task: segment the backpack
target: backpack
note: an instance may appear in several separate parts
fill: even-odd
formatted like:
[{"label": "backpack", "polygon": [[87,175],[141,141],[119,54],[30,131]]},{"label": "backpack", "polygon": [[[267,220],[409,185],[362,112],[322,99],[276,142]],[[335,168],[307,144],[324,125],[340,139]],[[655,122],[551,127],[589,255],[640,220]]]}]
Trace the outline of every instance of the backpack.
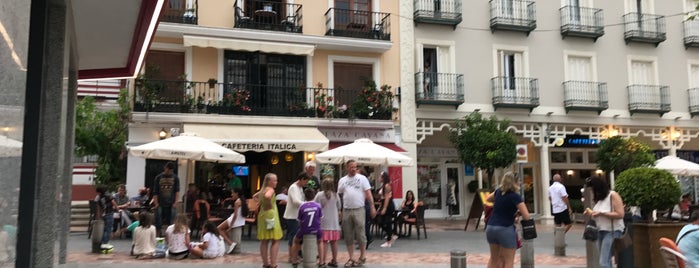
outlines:
[{"label": "backpack", "polygon": [[110,213],[114,213],[115,210],[112,202],[113,198],[111,195],[107,194],[104,194],[99,200],[99,202],[103,212],[103,215],[109,215]]}]

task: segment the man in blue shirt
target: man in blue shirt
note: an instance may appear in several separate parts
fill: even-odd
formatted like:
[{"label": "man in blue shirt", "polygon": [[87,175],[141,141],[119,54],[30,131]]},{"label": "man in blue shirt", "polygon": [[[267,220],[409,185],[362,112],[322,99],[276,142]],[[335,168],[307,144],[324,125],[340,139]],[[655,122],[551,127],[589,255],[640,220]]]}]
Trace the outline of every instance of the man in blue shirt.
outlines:
[{"label": "man in blue shirt", "polygon": [[690,219],[690,223],[683,227],[678,234],[676,243],[682,254],[687,258],[687,262],[693,267],[699,267],[699,213],[693,213]]}]

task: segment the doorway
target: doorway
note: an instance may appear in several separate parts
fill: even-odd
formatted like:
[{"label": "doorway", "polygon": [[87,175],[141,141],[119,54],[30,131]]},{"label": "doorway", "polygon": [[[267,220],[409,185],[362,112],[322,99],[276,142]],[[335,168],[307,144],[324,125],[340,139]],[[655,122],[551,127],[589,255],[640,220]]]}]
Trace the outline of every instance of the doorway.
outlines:
[{"label": "doorway", "polygon": [[445,198],[447,217],[462,216],[462,203],[464,200],[461,189],[463,189],[464,173],[462,164],[447,164],[445,173],[446,177],[445,180],[446,184],[445,191],[446,189]]}]

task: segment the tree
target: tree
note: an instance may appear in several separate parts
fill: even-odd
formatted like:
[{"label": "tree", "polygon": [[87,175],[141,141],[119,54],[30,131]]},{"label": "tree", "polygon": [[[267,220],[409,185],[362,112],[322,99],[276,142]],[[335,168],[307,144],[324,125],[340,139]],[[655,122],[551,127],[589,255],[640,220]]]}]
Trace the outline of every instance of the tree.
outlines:
[{"label": "tree", "polygon": [[643,218],[652,223],[651,211],[655,210],[662,210],[671,208],[679,201],[681,194],[681,189],[679,183],[672,174],[667,171],[649,167],[638,167],[626,170],[621,173],[615,183],[615,189],[621,195],[622,199],[627,206],[637,206],[641,208]]},{"label": "tree", "polygon": [[97,163],[95,174],[94,183],[106,185],[112,188],[120,183],[124,183],[126,173],[125,144],[127,136],[129,114],[128,95],[127,90],[120,90],[117,109],[103,111],[96,108],[94,98],[89,96],[79,101],[76,107],[75,152],[79,156],[97,156]]},{"label": "tree", "polygon": [[648,166],[652,166],[655,160],[654,156],[651,152],[650,147],[631,138],[624,138],[619,136],[615,136],[602,141],[597,151],[597,163],[598,167],[606,172],[614,171],[616,174],[620,174],[625,170],[636,167]]},{"label": "tree", "polygon": [[516,148],[517,140],[513,133],[505,131],[509,125],[509,120],[498,120],[496,116],[492,116],[488,119],[484,119],[479,112],[474,112],[460,120],[455,121],[455,128],[452,128],[449,138],[459,152],[459,156],[463,161],[481,169],[485,170],[488,175],[488,184],[491,185],[492,180],[495,169],[507,167],[515,161],[516,157]]}]

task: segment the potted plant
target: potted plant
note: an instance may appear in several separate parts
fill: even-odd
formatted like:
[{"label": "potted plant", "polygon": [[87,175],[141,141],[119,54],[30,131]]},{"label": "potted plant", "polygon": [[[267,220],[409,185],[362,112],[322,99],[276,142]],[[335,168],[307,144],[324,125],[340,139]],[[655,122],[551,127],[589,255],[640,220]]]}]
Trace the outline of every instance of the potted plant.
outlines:
[{"label": "potted plant", "polygon": [[663,261],[658,249],[660,245],[658,241],[660,237],[668,237],[674,239],[684,224],[674,223],[652,223],[652,211],[669,209],[679,202],[681,191],[678,181],[667,171],[649,167],[638,167],[625,170],[618,177],[615,183],[615,188],[622,198],[626,206],[635,206],[640,207],[642,216],[645,221],[633,224],[633,250],[635,267],[663,267]]},{"label": "potted plant", "polygon": [[572,220],[576,222],[584,222],[584,217],[583,213],[584,211],[584,207],[583,202],[579,199],[569,199],[571,210],[573,214],[573,216]]},{"label": "potted plant", "polygon": [[471,180],[467,185],[467,187],[470,193],[475,193],[478,189],[478,181],[476,180]]},{"label": "potted plant", "polygon": [[213,89],[216,85],[218,81],[216,80],[218,79],[213,78],[209,78],[207,82],[208,82],[209,86],[209,88]]}]

